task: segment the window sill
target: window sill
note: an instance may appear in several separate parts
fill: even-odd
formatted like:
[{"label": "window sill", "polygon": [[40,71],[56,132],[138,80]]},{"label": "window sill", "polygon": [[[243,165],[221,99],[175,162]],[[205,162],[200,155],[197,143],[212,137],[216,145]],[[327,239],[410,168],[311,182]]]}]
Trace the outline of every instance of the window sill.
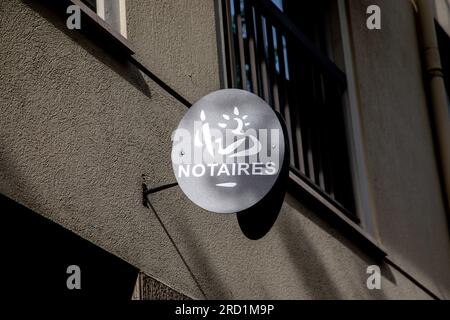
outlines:
[{"label": "window sill", "polygon": [[383,258],[387,256],[387,252],[380,243],[379,243],[368,234],[356,223],[345,214],[343,210],[330,201],[312,187],[301,177],[292,170],[290,170],[289,174],[288,191],[295,196],[320,215],[328,222],[334,226],[364,251],[369,253],[378,258]]}]

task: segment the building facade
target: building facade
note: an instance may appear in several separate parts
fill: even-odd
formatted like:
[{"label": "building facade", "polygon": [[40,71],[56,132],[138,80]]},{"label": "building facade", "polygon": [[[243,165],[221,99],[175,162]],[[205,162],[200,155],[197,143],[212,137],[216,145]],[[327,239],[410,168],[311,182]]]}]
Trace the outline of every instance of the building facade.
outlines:
[{"label": "building facade", "polygon": [[[66,264],[80,265],[83,287],[120,288],[127,277],[136,298],[217,299],[450,299],[450,263],[448,159],[449,127],[448,108],[443,108],[441,97],[450,91],[450,4],[448,0],[360,0],[356,1],[334,0],[309,2],[252,0],[98,1],[2,0],[0,4],[1,39],[0,108],[0,185],[4,218],[16,236],[5,242],[13,253],[17,242],[25,253],[33,248],[32,258],[49,257],[55,287],[66,289]],[[209,213],[191,203],[175,183],[171,160],[171,134],[191,104],[212,91],[231,87],[246,89],[261,96],[284,117],[288,126],[291,151],[289,181],[283,206],[275,222],[265,219],[265,213],[250,217]],[[83,247],[53,248],[55,254],[43,253],[47,249],[32,243],[46,237],[47,245],[60,242],[65,232],[94,248],[88,260],[103,259],[96,272],[109,277],[85,277],[92,265],[84,265]],[[42,217],[60,231],[26,227],[34,217]],[[372,266],[380,267],[381,289],[368,289]],[[20,255],[10,253],[11,273],[28,268],[13,263]],[[143,198],[143,187],[150,189],[163,187]],[[377,9],[380,14],[380,29],[376,27]],[[79,7],[80,29],[75,27]],[[57,259],[64,252],[64,262]]]}]

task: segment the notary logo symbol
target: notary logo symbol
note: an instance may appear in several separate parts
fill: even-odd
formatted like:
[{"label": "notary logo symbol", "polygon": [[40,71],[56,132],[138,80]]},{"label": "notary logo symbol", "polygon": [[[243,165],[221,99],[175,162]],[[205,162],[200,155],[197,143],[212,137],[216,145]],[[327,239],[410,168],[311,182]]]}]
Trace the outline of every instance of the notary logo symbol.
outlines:
[{"label": "notary logo symbol", "polygon": [[[211,134],[211,126],[207,121],[205,111],[201,109],[200,118],[202,124],[200,129],[196,130],[194,141],[196,147],[202,147],[206,146],[208,153],[213,157],[217,154],[231,158],[235,158],[256,155],[261,151],[262,145],[258,138],[249,131],[244,131],[244,128],[250,126],[250,122],[248,122],[248,115],[241,115],[238,107],[234,106],[232,116],[225,114],[222,115],[224,122],[220,122],[216,125],[223,129],[231,129],[232,134],[238,137],[237,141],[232,142],[224,147],[223,137],[219,137],[214,140]],[[236,186],[237,182],[229,182],[225,183],[219,183],[215,186],[231,188]],[[239,151],[239,147],[245,143],[248,138],[250,147]],[[236,124],[234,128],[232,127],[233,123]]]}]

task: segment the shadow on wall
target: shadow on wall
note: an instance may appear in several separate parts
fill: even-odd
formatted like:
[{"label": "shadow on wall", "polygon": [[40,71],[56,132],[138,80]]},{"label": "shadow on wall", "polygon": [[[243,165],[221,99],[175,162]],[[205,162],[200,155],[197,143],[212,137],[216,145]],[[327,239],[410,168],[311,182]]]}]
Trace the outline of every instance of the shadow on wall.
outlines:
[{"label": "shadow on wall", "polygon": [[[252,240],[257,240],[263,238],[268,233],[275,223],[281,209],[285,197],[287,186],[286,188],[289,175],[290,153],[287,127],[283,118],[278,112],[275,112],[281,124],[285,141],[285,152],[279,175],[274,185],[267,195],[256,204],[250,208],[247,209],[236,214],[239,225],[242,231],[246,237]],[[258,224],[254,222],[258,220]]]},{"label": "shadow on wall", "polygon": [[[367,290],[366,285],[367,276],[366,267],[372,265],[380,266],[384,281],[389,281],[393,286],[397,284],[394,276],[389,266],[381,259],[373,259],[359,248],[327,222],[306,208],[294,198],[288,197],[286,203],[293,209],[286,210],[281,214],[301,215],[326,232],[332,238],[325,241],[318,238],[316,243],[311,238],[313,231],[307,230],[308,226],[303,223],[298,219],[284,219],[279,227],[282,235],[284,245],[288,246],[292,263],[297,266],[297,270],[306,285],[305,291],[310,292],[314,299],[388,299],[382,290]],[[343,260],[347,257],[354,259],[355,254],[361,263]],[[348,250],[346,254],[341,253],[343,245]],[[328,242],[334,246],[326,248]],[[360,271],[357,266],[363,266]]]},{"label": "shadow on wall", "polygon": [[94,32],[96,28],[95,23],[86,20],[82,20],[81,30],[69,30],[66,25],[66,19],[69,15],[65,13],[66,6],[65,5],[66,1],[56,0],[23,0],[21,1],[31,8],[70,38],[90,54],[126,80],[145,95],[150,98],[151,94],[150,90],[140,71],[132,64],[127,60],[125,55],[121,53],[120,49],[112,43],[102,38],[99,34]]},{"label": "shadow on wall", "polygon": [[[165,227],[174,237],[174,242],[198,285],[208,299],[354,299],[388,299],[383,290],[369,291],[366,286],[366,266],[375,265],[381,266],[384,284],[387,280],[395,287],[396,280],[388,265],[381,261],[371,258],[327,223],[290,196],[284,205],[274,229],[274,234],[265,236],[271,238],[268,242],[263,239],[255,241],[233,234],[231,242],[219,235],[212,246],[206,244],[201,234],[188,224],[172,225],[170,221],[162,221],[166,215],[160,212],[152,206],[153,212],[148,212],[158,216],[162,223],[168,223]],[[230,216],[229,221],[236,224],[235,218]],[[211,219],[211,233],[215,230]],[[283,251],[280,255],[274,250]],[[317,227],[324,231],[318,232]],[[198,230],[205,230],[202,226]],[[180,264],[179,268],[186,268]]]},{"label": "shadow on wall", "polygon": [[[2,232],[4,239],[2,243],[2,269],[1,290],[4,296],[16,299],[24,298],[41,299],[62,299],[66,298],[127,300],[131,299],[138,272],[136,268],[58,225],[0,194],[0,205]],[[76,265],[80,267],[81,273],[81,289],[68,290],[66,283],[68,276],[67,269],[71,265]]]}]

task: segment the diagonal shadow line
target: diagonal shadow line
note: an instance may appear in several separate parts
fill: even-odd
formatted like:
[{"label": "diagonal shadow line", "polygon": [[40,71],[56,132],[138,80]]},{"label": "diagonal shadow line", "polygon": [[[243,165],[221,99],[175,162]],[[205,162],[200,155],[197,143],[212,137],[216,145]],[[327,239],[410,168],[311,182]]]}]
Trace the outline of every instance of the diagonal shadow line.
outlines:
[{"label": "diagonal shadow line", "polygon": [[200,291],[206,300],[207,299],[208,299],[206,294],[200,285],[197,279],[189,266],[181,252],[170,234],[159,216],[157,212],[147,197],[147,202],[149,207],[153,212],[158,220],[164,231],[167,235],[173,246],[177,252],[189,273]]}]

